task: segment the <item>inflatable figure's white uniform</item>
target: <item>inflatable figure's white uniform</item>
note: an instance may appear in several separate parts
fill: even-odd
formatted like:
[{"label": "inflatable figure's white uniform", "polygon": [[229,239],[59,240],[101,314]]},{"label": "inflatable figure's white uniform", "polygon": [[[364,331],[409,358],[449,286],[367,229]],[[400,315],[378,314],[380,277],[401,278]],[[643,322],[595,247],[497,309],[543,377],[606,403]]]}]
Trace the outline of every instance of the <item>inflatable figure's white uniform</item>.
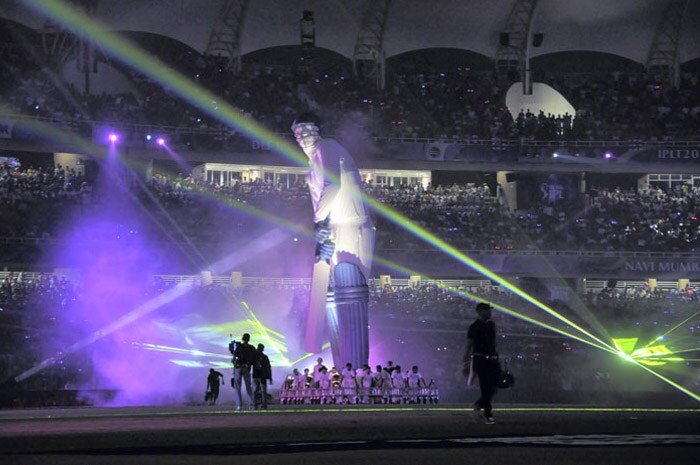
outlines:
[{"label": "inflatable figure's white uniform", "polygon": [[318,125],[299,120],[292,127],[298,143],[309,158],[310,168],[307,179],[314,211],[314,221],[317,225],[327,221],[331,239],[335,246],[330,262],[332,268],[326,316],[335,366],[343,366],[349,362],[356,366],[367,364],[369,355],[368,316],[368,304],[369,298],[367,280],[370,274],[374,244],[374,231],[372,221],[361,194],[361,179],[354,160],[343,146],[333,139],[322,139],[318,134]]}]

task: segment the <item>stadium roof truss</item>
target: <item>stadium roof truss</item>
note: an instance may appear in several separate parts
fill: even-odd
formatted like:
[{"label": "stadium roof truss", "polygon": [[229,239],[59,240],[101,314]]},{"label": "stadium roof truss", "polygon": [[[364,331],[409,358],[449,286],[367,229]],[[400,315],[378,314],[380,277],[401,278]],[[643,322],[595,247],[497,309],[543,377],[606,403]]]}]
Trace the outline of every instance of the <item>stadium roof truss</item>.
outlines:
[{"label": "stadium roof truss", "polygon": [[206,50],[206,54],[214,56],[219,55],[227,59],[226,67],[240,71],[241,62],[240,57],[240,44],[243,26],[247,9],[249,4],[249,0],[226,0],[221,7],[210,34]]},{"label": "stadium roof truss", "polygon": [[385,81],[384,79],[385,73],[383,64],[384,60],[383,37],[390,4],[390,0],[367,0],[365,4],[362,21],[355,45],[353,56],[353,62],[356,74],[364,73],[364,77],[368,79],[373,78],[377,80],[377,84],[379,88],[383,88]]},{"label": "stadium roof truss", "polygon": [[646,65],[648,71],[657,74],[676,87],[678,87],[680,78],[678,54],[679,50],[679,41],[681,33],[684,16],[689,4],[689,0],[672,0],[665,10],[657,26],[649,52]]},{"label": "stadium roof truss", "polygon": [[496,54],[496,62],[499,71],[504,72],[511,70],[524,70],[529,42],[530,28],[537,4],[537,0],[516,0],[512,10],[508,18],[506,26],[503,32],[507,38],[507,43],[500,42]]}]

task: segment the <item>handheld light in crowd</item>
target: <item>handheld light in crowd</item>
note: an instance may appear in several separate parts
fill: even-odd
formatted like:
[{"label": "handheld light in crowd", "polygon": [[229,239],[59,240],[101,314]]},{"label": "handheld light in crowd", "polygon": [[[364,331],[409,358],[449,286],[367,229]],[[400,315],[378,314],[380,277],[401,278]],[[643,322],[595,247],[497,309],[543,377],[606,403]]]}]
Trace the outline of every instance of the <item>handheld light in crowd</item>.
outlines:
[{"label": "handheld light in crowd", "polygon": [[119,138],[118,134],[114,133],[110,133],[108,137],[108,140],[112,143],[116,143],[119,139]]}]

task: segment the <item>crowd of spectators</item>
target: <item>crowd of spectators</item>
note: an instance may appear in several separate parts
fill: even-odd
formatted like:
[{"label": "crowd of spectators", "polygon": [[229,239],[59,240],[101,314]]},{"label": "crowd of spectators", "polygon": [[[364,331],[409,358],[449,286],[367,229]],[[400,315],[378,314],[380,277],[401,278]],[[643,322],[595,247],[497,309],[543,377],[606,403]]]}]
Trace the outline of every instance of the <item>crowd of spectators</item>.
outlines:
[{"label": "crowd of spectators", "polygon": [[[476,227],[461,243],[457,232],[465,220],[456,224],[457,212],[477,218],[493,216],[490,220],[498,228],[507,225],[520,233],[527,221],[541,225],[525,244],[537,243],[540,248],[555,247],[570,248],[572,242],[554,242],[555,233],[583,238],[583,250],[693,250],[697,235],[696,209],[698,190],[686,185],[671,191],[652,188],[637,190],[591,188],[579,212],[556,206],[515,214],[507,211],[486,185],[438,187],[403,186],[392,188],[367,185],[367,194],[413,218],[427,229],[450,238],[450,242],[484,250],[500,247],[491,243],[494,229],[483,231]],[[209,201],[213,194],[235,204],[257,207],[262,211],[285,215],[296,209],[309,212],[306,186],[283,187],[264,182],[237,183],[230,187],[211,186],[193,179],[156,176],[148,183],[148,190],[193,240],[218,241],[222,230],[229,238],[232,230],[246,232],[246,222],[223,206]],[[77,173],[61,168],[21,169],[5,164],[2,170],[2,213],[8,220],[2,223],[3,227],[22,228],[11,233],[35,237],[51,237],[59,231],[56,221],[77,207],[87,216],[93,207],[100,211],[100,190],[94,190]],[[415,344],[411,330],[438,331],[446,327],[464,326],[472,315],[472,309],[460,297],[437,286],[426,285],[415,288],[373,288],[371,305],[377,321],[373,326],[390,332],[395,327],[412,328],[407,333],[398,330],[391,339],[395,353],[400,353],[403,344]],[[31,283],[15,278],[4,281],[2,288],[4,366],[13,373],[38,361],[42,331],[53,324],[56,315],[26,319],[33,312],[20,310],[37,302],[36,307],[63,308],[75,299],[64,295],[65,282],[47,278]],[[623,292],[607,287],[603,292],[586,295],[587,306],[610,320],[610,327],[633,328],[646,325],[649,331],[667,328],[672,321],[688,316],[696,302],[695,291],[685,292],[630,288]],[[460,289],[530,316],[536,309],[511,293],[490,287]],[[415,247],[416,251],[421,245],[388,222],[377,219],[379,249]],[[438,377],[455,372],[453,351],[434,359],[432,350],[425,350],[425,357],[411,360]],[[499,315],[496,322],[515,340],[545,332],[516,318]],[[290,292],[297,332],[301,332],[308,289],[263,289],[263,293]],[[30,381],[43,388],[74,385],[63,366],[46,372]],[[544,361],[541,347],[519,356],[512,348],[514,366],[523,371]],[[235,297],[254,302],[257,289],[247,288]],[[568,346],[547,342],[547,350],[566,351]],[[46,229],[25,228],[34,224],[47,224]],[[26,351],[13,355],[15,347],[28,347]],[[32,292],[39,296],[27,301],[26,296]],[[220,217],[231,221],[223,228]],[[568,227],[556,229],[562,220]],[[45,207],[55,218],[42,213]],[[690,323],[691,334],[698,330]],[[459,341],[445,345],[453,348]],[[56,201],[64,202],[57,210]],[[540,218],[550,218],[550,224]]]},{"label": "crowd of spectators", "polygon": [[[171,133],[170,145],[209,150],[225,149],[237,131],[213,117],[225,101],[274,132],[289,134],[289,122],[304,109],[319,111],[330,134],[351,121],[362,124],[371,136],[384,138],[460,140],[631,141],[700,140],[700,83],[697,75],[684,74],[677,89],[649,75],[621,73],[580,77],[543,74],[543,80],[564,95],[576,110],[576,115],[535,113],[524,108],[515,119],[505,105],[505,93],[511,84],[491,72],[460,68],[443,71],[412,71],[389,73],[385,90],[358,80],[351,73],[314,71],[251,64],[235,74],[210,57],[182,55],[162,57],[195,83],[217,95],[206,110],[193,106],[144,74],[120,67],[132,90],[91,95],[60,79],[58,66],[8,47],[0,72],[0,104],[1,112],[43,119],[86,138],[104,123],[125,129],[124,138],[139,142],[156,127]],[[696,252],[700,230],[700,188],[684,185],[670,191],[656,188],[630,189],[590,187],[575,203],[536,203],[525,209],[513,210],[486,185],[366,187],[366,193],[463,251],[543,250]],[[220,255],[222,244],[253,238],[270,227],[239,212],[263,212],[309,226],[311,214],[307,187],[300,182],[290,187],[259,180],[222,187],[189,177],[172,178],[156,175],[135,193],[145,210],[119,219],[130,232],[136,231],[147,239],[163,240],[162,230],[177,230],[180,236],[167,238],[215,247],[207,258]],[[54,355],[62,361],[23,382],[25,390],[63,390],[83,384],[92,371],[84,354],[62,360],[54,339],[45,337],[54,327],[71,327],[67,317],[80,302],[80,290],[71,282],[48,274],[33,280],[15,274],[0,282],[0,382]],[[472,303],[436,284],[402,288],[372,287],[373,329],[383,332],[388,352],[401,355],[409,345],[413,358],[398,363],[418,364],[426,375],[448,385],[458,377],[464,332],[474,316]],[[71,239],[71,222],[103,210],[103,200],[111,191],[90,184],[83,174],[57,165],[26,168],[0,161],[0,237],[26,239]],[[677,329],[673,326],[694,314],[697,303],[697,289],[608,288],[582,296],[585,304],[606,327],[637,331],[645,336],[674,328],[675,333],[695,336],[700,328],[693,319]],[[589,381],[594,372],[567,370],[569,352],[588,350],[561,338],[539,338],[547,331],[513,317],[499,314],[494,317],[506,340],[500,341],[522,383],[524,379],[569,389]],[[292,320],[301,334],[308,297],[307,287],[263,287],[226,291],[229,296],[254,303],[261,294],[283,293],[290,296]],[[377,217],[377,251],[418,251],[427,247],[410,233],[382,217]],[[459,289],[530,316],[538,309],[496,286]],[[578,312],[561,302],[546,302],[575,319]],[[30,254],[17,260],[31,264]],[[154,289],[168,288],[162,281]]]},{"label": "crowd of spectators", "polygon": [[27,168],[23,169],[7,161],[0,161],[0,237],[22,237],[33,238],[50,237],[60,226],[65,217],[66,211],[89,202],[93,191],[82,175],[70,168],[66,169],[59,165],[49,167]]},{"label": "crowd of spectators", "polygon": [[[434,283],[420,283],[410,287],[382,286],[376,280],[371,287],[372,337],[381,339],[381,353],[406,368],[417,364],[426,380],[433,379],[442,397],[463,393],[460,366],[465,347],[464,334],[475,317],[474,302]],[[49,357],[62,358],[56,336],[72,325],[82,297],[80,286],[70,280],[50,275],[25,277],[21,274],[9,274],[0,283],[0,325],[3,332],[1,351],[3,379],[20,373]],[[605,388],[595,380],[601,370],[589,359],[597,350],[509,315],[493,312],[499,331],[499,350],[520,381],[519,396],[523,399],[533,396],[544,386],[551,386],[553,392]],[[619,334],[651,341],[661,332],[675,350],[683,350],[700,329],[697,321],[688,318],[697,312],[697,289],[680,290],[635,286],[631,287],[607,287],[581,296],[595,319],[614,337]],[[193,282],[191,295],[177,305],[179,317],[188,320],[191,314],[206,315],[210,311],[203,307],[211,304],[218,309],[227,301],[245,302],[255,311],[273,297],[290,303],[288,320],[303,320],[307,301],[300,296],[308,294],[308,286],[272,283],[234,288],[229,285]],[[71,390],[89,385],[93,373],[90,351],[86,350],[56,363],[21,383],[21,389],[29,391]],[[458,289],[485,300],[541,320],[545,315],[518,297],[496,286],[480,286]],[[578,318],[565,303],[547,300],[546,294],[536,296],[571,319]],[[284,329],[292,340],[303,340],[303,325]],[[173,284],[154,279],[152,293],[168,289]],[[589,316],[578,322],[586,327],[595,327]],[[554,326],[576,333],[569,325],[559,323]],[[59,341],[67,348],[71,341]],[[681,363],[690,367],[695,366],[690,361]],[[77,328],[72,334],[79,338],[80,334]],[[275,323],[262,321],[276,329]],[[581,364],[570,363],[575,357]]]},{"label": "crowd of spectators", "polygon": [[[448,187],[423,188],[416,186],[403,186],[388,188],[369,188],[368,193],[384,203],[402,212],[414,221],[458,248],[465,250],[557,250],[690,252],[697,249],[700,227],[698,215],[700,189],[686,184],[670,191],[649,186],[642,189],[603,188],[592,186],[578,201],[553,203],[544,202],[531,205],[529,209],[511,211],[484,186],[455,185]],[[379,243],[388,248],[401,248],[416,249],[423,246],[408,232],[379,217],[378,222]]]},{"label": "crowd of spectators", "polygon": [[[369,195],[404,214],[418,225],[437,235],[456,247],[461,249],[472,250],[480,249],[491,250],[502,247],[518,248],[519,225],[512,219],[512,215],[487,186],[468,185],[439,186],[424,188],[420,186],[370,187],[366,190]],[[377,220],[377,231],[378,243],[388,248],[400,248],[409,249],[426,248],[412,234],[379,216]],[[535,220],[531,215],[527,217],[533,224]]]},{"label": "crowd of spectators", "polygon": [[512,83],[491,72],[463,67],[442,71],[402,71],[389,73],[385,89],[378,90],[373,84],[356,79],[351,73],[302,70],[296,68],[248,64],[238,73],[225,69],[215,57],[189,55],[165,58],[194,83],[218,96],[207,103],[208,109],[196,108],[149,77],[127,68],[119,68],[133,90],[89,95],[68,83],[56,82],[56,73],[46,63],[15,54],[1,74],[8,84],[0,95],[0,102],[5,110],[64,123],[67,128],[84,133],[95,122],[107,122],[128,131],[125,137],[140,140],[157,127],[171,132],[169,143],[192,147],[214,149],[226,147],[226,140],[237,132],[214,117],[224,102],[234,105],[242,116],[254,119],[272,131],[286,134],[295,115],[310,108],[321,113],[330,131],[338,130],[348,119],[359,120],[373,137],[445,139],[450,140],[610,140],[632,141],[655,140],[698,140],[700,123],[700,86],[697,75],[684,74],[678,89],[665,84],[654,76],[616,72],[602,75],[576,77],[544,74],[544,80],[565,96],[576,110],[576,115],[555,115],[524,108],[514,120],[505,104],[505,94]]},{"label": "crowd of spectators", "polygon": [[[461,286],[453,288],[433,283],[421,283],[420,285],[404,287],[374,286],[371,292],[371,305],[375,314],[394,319],[414,319],[425,325],[441,327],[474,318],[474,309],[470,300],[465,300],[465,296],[472,296],[511,309],[522,315],[531,316],[538,314],[537,307],[504,288],[495,285]],[[647,284],[634,286],[606,287],[600,290],[587,290],[582,297],[587,307],[593,310],[611,325],[626,326],[669,327],[668,319],[675,314],[690,316],[700,297],[697,286],[684,289],[656,287],[652,290]],[[513,333],[529,333],[528,328],[532,330],[531,324],[512,315],[498,313],[493,317],[498,324]],[[570,303],[554,299],[544,291],[535,295],[545,304],[556,309],[563,315],[574,320],[578,319]],[[689,322],[688,330],[695,332],[695,323]]]},{"label": "crowd of spectators", "polygon": [[[641,189],[600,188],[594,186],[575,203],[542,203],[533,205],[527,210],[510,211],[488,186],[474,184],[428,187],[418,185],[386,187],[367,184],[364,189],[368,195],[407,216],[417,224],[462,250],[545,250],[689,252],[696,249],[700,230],[698,219],[700,189],[685,185],[673,190],[649,187]],[[194,202],[198,194],[215,193],[222,198],[245,202],[264,211],[304,215],[308,205],[308,193],[305,186],[298,184],[288,187],[267,182],[237,183],[230,187],[211,186],[190,178],[173,180],[161,176],[152,180],[151,185],[159,197],[169,199],[178,198],[182,202]],[[378,248],[416,250],[426,247],[409,232],[379,215],[376,219]]]},{"label": "crowd of spectators", "polygon": [[[366,194],[406,215],[419,225],[463,250],[575,250],[598,251],[657,251],[686,252],[696,250],[698,236],[698,189],[686,185],[673,190],[648,187],[641,190],[591,187],[572,209],[572,203],[552,204],[542,203],[525,210],[511,211],[484,185],[468,184],[436,187],[404,186],[391,187],[366,185]],[[197,191],[216,192],[226,198],[242,199],[268,211],[278,211],[281,204],[288,211],[291,206],[302,212],[308,199],[305,187],[298,184],[289,188],[264,182],[238,183],[230,188],[211,187],[189,180],[172,182],[161,179],[156,182],[160,192],[167,191],[174,195],[190,195]],[[376,220],[379,248],[419,249],[424,246],[410,233],[379,216]],[[269,202],[261,203],[266,196]]]},{"label": "crowd of spectators", "polygon": [[[669,319],[677,318],[683,320],[694,313],[700,296],[698,286],[690,286],[684,289],[641,286],[619,287],[608,286],[598,291],[588,291],[585,296],[586,305],[590,308],[605,308],[612,320],[620,327],[641,326],[658,331],[666,331],[669,327]],[[680,329],[683,331],[688,330],[690,334],[695,334],[700,328],[695,326],[697,322],[690,320],[687,327]]]},{"label": "crowd of spectators", "polygon": [[590,194],[590,204],[582,221],[578,222],[580,233],[575,236],[584,243],[586,248],[593,247],[605,250],[644,250],[678,252],[694,251],[697,247],[700,228],[698,217],[700,205],[700,188],[684,185],[671,191],[649,187],[641,189],[593,189]]},{"label": "crowd of spectators", "polygon": [[[417,224],[461,250],[488,251],[528,250],[693,252],[697,248],[699,231],[700,188],[685,184],[666,190],[651,186],[638,189],[605,188],[592,186],[574,202],[535,202],[526,209],[512,210],[486,185],[469,184],[442,186],[405,185],[390,187],[366,184],[366,194],[405,215]],[[290,186],[264,181],[236,182],[226,188],[191,177],[155,175],[143,187],[136,190],[140,207],[148,212],[128,211],[118,221],[132,222],[147,240],[162,240],[162,229],[173,230],[173,223],[177,224],[181,240],[215,247],[230,240],[232,231],[236,231],[239,239],[254,237],[271,225],[231,211],[247,211],[260,218],[266,214],[303,226],[311,223],[308,190],[302,181]],[[104,200],[112,195],[109,190],[94,189],[80,173],[61,167],[22,168],[0,161],[0,237],[52,239],[73,237],[70,222],[100,214]],[[376,215],[377,250],[424,250],[428,247],[409,232],[380,215]],[[134,204],[125,210],[140,210]]]},{"label": "crowd of spectators", "polygon": [[591,79],[553,78],[550,84],[557,89],[570,101],[577,111],[568,140],[698,140],[698,129],[700,121],[700,86],[697,75],[690,74],[684,75],[678,88],[661,82],[650,75],[637,75],[617,72],[601,78]]},{"label": "crowd of spectators", "polygon": [[[50,357],[61,357],[60,347],[69,347],[68,341],[61,341],[56,329],[62,325],[66,328],[73,324],[70,317],[80,297],[79,292],[74,283],[65,278],[50,274],[43,274],[37,277],[28,278],[20,273],[4,277],[0,283],[0,328],[3,336],[0,340],[0,356],[3,362],[0,366],[0,376],[3,381],[20,374]],[[85,362],[86,354],[78,354],[64,360],[59,360],[52,366],[26,381],[23,385],[24,390],[41,390],[45,391],[66,389],[86,376],[89,366]]]}]

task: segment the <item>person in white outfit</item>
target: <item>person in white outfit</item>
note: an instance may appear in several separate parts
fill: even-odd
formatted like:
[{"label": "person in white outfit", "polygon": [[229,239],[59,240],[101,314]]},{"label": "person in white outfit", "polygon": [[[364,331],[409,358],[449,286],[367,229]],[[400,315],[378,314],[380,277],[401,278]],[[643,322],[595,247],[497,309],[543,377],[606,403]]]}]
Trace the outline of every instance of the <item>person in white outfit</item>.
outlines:
[{"label": "person in white outfit", "polygon": [[372,395],[376,402],[387,403],[389,398],[388,394],[391,388],[391,382],[389,373],[383,369],[381,365],[377,365],[374,375]]},{"label": "person in white outfit", "polygon": [[361,403],[368,404],[370,401],[370,394],[373,381],[373,375],[369,366],[370,365],[365,365],[362,369],[361,373],[357,376],[358,384],[358,390]]},{"label": "person in white outfit", "polygon": [[332,376],[324,365],[319,372],[318,382],[319,402],[322,404],[331,403],[333,400]]},{"label": "person in white outfit", "polygon": [[418,366],[414,365],[410,371],[406,373],[405,378],[408,391],[408,399],[410,403],[418,403],[420,388],[426,388],[427,384],[418,370]]},{"label": "person in white outfit", "polygon": [[307,375],[305,373],[299,372],[299,370],[295,368],[293,371],[294,381],[294,388],[295,392],[294,397],[294,403],[298,404],[303,403],[305,386],[306,384]]},{"label": "person in white outfit", "polygon": [[391,383],[392,387],[391,398],[391,403],[401,403],[404,397],[405,383],[405,378],[403,373],[402,373],[400,365],[396,365],[391,375]]},{"label": "person in white outfit", "polygon": [[352,403],[356,403],[357,397],[357,385],[355,373],[351,363],[347,363],[345,368],[341,372],[342,377],[341,386],[343,389],[343,395],[346,402]]},{"label": "person in white outfit", "polygon": [[324,368],[326,368],[323,364],[323,359],[319,357],[317,360],[317,364],[313,366],[312,385],[312,390],[313,394],[312,401],[314,403],[320,403],[321,399],[323,395],[321,386],[321,382],[323,378],[327,378],[327,370],[323,371]]},{"label": "person in white outfit", "polygon": [[323,362],[323,358],[319,357],[317,359],[317,363],[313,368],[313,373],[314,381],[317,382],[317,377],[323,367],[324,367]]}]

